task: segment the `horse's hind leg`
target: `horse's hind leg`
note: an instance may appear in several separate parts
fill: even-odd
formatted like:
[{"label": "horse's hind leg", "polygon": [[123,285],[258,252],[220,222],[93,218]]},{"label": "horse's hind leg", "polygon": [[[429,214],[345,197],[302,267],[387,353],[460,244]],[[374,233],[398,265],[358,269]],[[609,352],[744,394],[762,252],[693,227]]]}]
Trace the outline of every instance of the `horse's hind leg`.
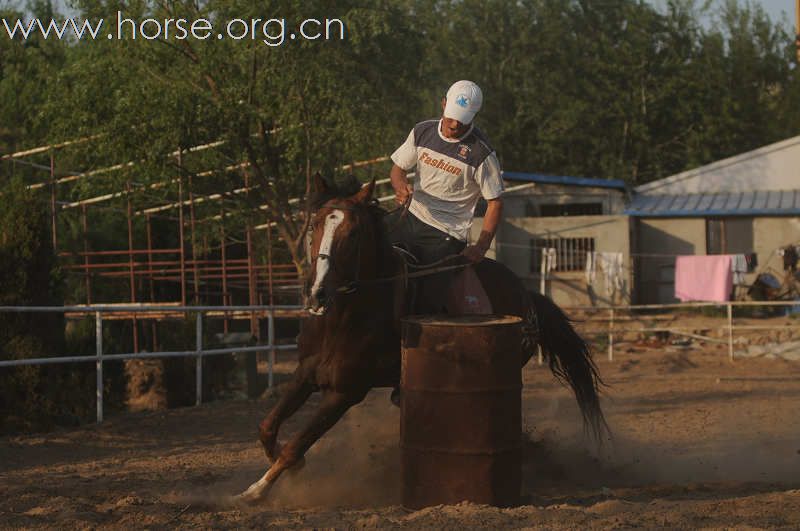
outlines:
[{"label": "horse's hind leg", "polygon": [[306,401],[313,391],[313,385],[297,376],[288,383],[279,401],[259,425],[259,437],[270,464],[274,463],[281,449],[277,439],[281,423],[286,419],[292,416]]},{"label": "horse's hind leg", "polygon": [[245,491],[239,495],[238,499],[248,502],[255,502],[263,498],[271,487],[282,473],[296,464],[310,447],[329,429],[335,424],[350,407],[363,399],[364,393],[360,393],[356,395],[325,391],[321,405],[307,426],[293,437],[282,449],[276,460],[261,479],[254,483]]}]

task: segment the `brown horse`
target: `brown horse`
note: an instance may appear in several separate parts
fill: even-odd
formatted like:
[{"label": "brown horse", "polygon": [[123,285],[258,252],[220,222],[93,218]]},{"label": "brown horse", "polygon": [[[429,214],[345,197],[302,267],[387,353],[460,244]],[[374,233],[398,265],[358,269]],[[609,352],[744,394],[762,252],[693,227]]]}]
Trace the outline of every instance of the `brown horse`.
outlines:
[{"label": "brown horse", "polygon": [[[405,313],[406,265],[403,257],[395,251],[387,239],[383,223],[384,212],[372,199],[374,181],[350,197],[337,197],[319,178],[315,185],[323,197],[334,197],[323,203],[312,220],[311,266],[306,285],[311,316],[303,321],[298,339],[299,365],[277,404],[260,424],[260,439],[271,466],[263,476],[238,497],[249,502],[262,499],[284,470],[302,465],[304,453],[354,405],[362,401],[372,387],[398,386],[400,375],[400,346],[399,319]],[[494,312],[522,317],[527,323],[522,367],[540,345],[553,373],[573,390],[585,421],[597,437],[606,427],[596,391],[600,382],[586,343],[579,337],[562,311],[546,297],[535,294],[530,298],[519,279],[502,264],[486,259],[473,267],[485,287]],[[309,423],[283,447],[277,442],[278,431],[282,422],[296,412],[314,391],[322,391],[323,398],[318,410]]]}]

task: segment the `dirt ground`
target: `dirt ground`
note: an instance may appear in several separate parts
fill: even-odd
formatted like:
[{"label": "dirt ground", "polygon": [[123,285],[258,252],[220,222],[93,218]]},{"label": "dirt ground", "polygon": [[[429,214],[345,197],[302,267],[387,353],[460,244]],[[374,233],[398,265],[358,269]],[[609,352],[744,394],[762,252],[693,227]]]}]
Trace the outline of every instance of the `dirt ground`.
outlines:
[{"label": "dirt ground", "polygon": [[[776,359],[743,359],[730,364],[725,346],[649,347],[620,344],[616,346],[614,363],[598,356],[599,369],[609,386],[602,401],[614,436],[599,449],[584,436],[573,398],[535,361],[525,368],[523,406],[525,432],[524,505],[506,510],[466,503],[408,512],[400,507],[399,410],[388,401],[388,389],[375,390],[308,453],[306,467],[283,477],[264,506],[244,508],[226,505],[226,497],[239,491],[261,475],[266,464],[256,438],[256,423],[275,400],[229,401],[162,412],[118,415],[98,427],[93,425],[50,433],[0,439],[0,528],[193,527],[250,528],[274,527],[507,528],[799,528],[800,520],[800,363]],[[286,433],[296,431],[318,400],[315,396],[285,427]]]}]

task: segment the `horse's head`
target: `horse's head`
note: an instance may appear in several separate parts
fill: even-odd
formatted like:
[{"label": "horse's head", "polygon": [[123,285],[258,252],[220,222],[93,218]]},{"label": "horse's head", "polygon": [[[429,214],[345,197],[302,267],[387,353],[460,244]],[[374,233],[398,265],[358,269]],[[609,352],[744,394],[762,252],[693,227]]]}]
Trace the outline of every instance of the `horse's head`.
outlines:
[{"label": "horse's head", "polygon": [[310,313],[317,315],[324,315],[336,295],[353,291],[358,281],[365,272],[363,264],[366,258],[373,255],[374,247],[365,243],[365,238],[374,233],[374,219],[370,212],[374,187],[374,180],[363,187],[353,195],[345,197],[336,197],[318,176],[314,178],[318,196],[335,196],[323,202],[313,216],[311,226],[311,240],[309,248],[311,265],[306,283],[307,305]]}]

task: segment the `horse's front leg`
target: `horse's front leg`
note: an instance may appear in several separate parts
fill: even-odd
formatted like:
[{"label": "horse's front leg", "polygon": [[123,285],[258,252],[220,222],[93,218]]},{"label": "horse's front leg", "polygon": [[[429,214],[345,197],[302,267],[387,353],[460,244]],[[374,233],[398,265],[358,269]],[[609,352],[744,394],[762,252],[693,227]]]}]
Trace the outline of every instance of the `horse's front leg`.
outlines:
[{"label": "horse's front leg", "polygon": [[282,448],[278,442],[278,432],[283,421],[291,416],[306,402],[313,390],[313,384],[303,379],[297,371],[292,381],[288,383],[279,401],[259,425],[259,437],[269,463],[274,464]]},{"label": "horse's front leg", "polygon": [[351,406],[361,401],[366,393],[349,394],[331,391],[326,391],[323,396],[322,403],[312,419],[306,427],[292,438],[281,450],[272,466],[267,470],[263,477],[254,483],[246,490],[237,496],[237,499],[249,503],[257,502],[265,497],[269,490],[283,472],[297,464],[303,457],[306,451],[329,429],[334,425]]}]

